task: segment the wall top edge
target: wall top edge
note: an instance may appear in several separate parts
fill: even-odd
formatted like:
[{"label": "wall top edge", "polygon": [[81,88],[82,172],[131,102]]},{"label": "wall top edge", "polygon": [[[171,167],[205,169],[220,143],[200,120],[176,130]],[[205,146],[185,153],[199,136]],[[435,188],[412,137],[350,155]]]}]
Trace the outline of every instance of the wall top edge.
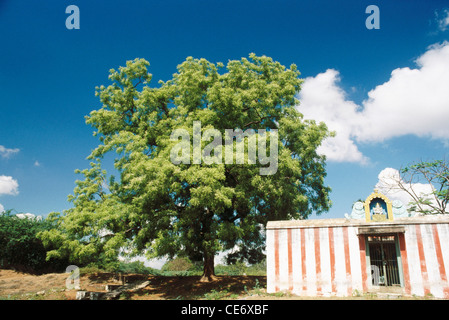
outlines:
[{"label": "wall top edge", "polygon": [[266,229],[302,228],[312,228],[335,227],[354,226],[358,227],[363,226],[387,226],[396,225],[419,224],[445,224],[449,223],[449,214],[437,214],[433,215],[419,216],[403,218],[396,218],[392,221],[372,222],[368,222],[362,219],[348,219],[344,218],[326,219],[295,220],[289,220],[269,221],[267,224]]}]

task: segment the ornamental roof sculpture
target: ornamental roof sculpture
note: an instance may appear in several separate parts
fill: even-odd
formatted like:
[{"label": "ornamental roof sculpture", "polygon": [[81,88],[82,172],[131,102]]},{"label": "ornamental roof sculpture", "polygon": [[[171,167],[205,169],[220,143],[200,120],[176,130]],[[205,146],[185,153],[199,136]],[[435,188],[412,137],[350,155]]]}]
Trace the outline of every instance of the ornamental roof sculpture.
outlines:
[{"label": "ornamental roof sculpture", "polygon": [[391,201],[388,197],[383,194],[376,188],[373,193],[368,196],[365,201],[358,201],[353,204],[351,214],[345,214],[346,219],[354,219],[365,220],[368,222],[391,221],[395,218],[399,218],[410,217],[411,215],[407,210],[406,206],[399,200],[395,200]]}]

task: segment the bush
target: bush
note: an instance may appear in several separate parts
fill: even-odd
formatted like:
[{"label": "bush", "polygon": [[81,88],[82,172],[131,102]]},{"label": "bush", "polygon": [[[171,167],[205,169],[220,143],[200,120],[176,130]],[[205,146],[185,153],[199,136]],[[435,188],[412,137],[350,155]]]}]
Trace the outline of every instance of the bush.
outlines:
[{"label": "bush", "polygon": [[218,275],[224,275],[235,276],[242,275],[246,274],[247,268],[245,264],[241,262],[237,262],[237,263],[226,265],[217,265],[215,268],[215,273]]},{"label": "bush", "polygon": [[255,264],[249,266],[247,270],[247,274],[249,275],[258,276],[266,276],[266,262],[265,258],[262,262]]},{"label": "bush", "polygon": [[65,271],[65,268],[70,264],[64,259],[53,260],[51,263],[46,260],[46,251],[41,240],[36,237],[40,231],[49,230],[52,224],[44,219],[41,220],[28,218],[21,218],[11,214],[12,209],[0,214],[0,268],[8,268],[23,272],[36,273]]},{"label": "bush", "polygon": [[264,276],[266,275],[266,263],[264,259],[262,262],[248,266],[244,263],[238,262],[232,264],[224,265],[217,265],[215,268],[215,273],[218,275],[224,275],[235,276],[239,275]]},{"label": "bush", "polygon": [[141,261],[125,262],[121,261],[119,264],[118,270],[116,271],[124,273],[145,274],[150,274],[154,275],[158,273],[158,271],[154,269],[149,267],[145,267],[144,263]]},{"label": "bush", "polygon": [[127,261],[117,261],[115,262],[104,265],[97,263],[91,263],[86,266],[80,268],[80,273],[84,275],[86,274],[103,273],[119,273],[130,274],[157,275],[161,274],[159,270],[149,267],[145,267],[144,263],[141,261],[125,262]]},{"label": "bush", "polygon": [[165,272],[168,271],[190,271],[194,266],[193,264],[188,258],[184,257],[177,257],[176,259],[170,260],[165,263],[161,269],[161,271]]}]

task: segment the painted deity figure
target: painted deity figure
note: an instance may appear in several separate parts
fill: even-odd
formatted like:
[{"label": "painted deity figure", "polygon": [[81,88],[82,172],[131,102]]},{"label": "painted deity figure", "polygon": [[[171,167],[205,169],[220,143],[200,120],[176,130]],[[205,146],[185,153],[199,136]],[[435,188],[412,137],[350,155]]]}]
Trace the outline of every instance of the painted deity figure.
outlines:
[{"label": "painted deity figure", "polygon": [[376,202],[376,204],[370,211],[372,220],[377,221],[382,221],[386,220],[387,216],[385,209],[381,206],[379,202]]},{"label": "painted deity figure", "polygon": [[372,209],[373,213],[374,214],[383,215],[385,214],[385,210],[380,206],[379,202],[377,202],[375,207]]}]

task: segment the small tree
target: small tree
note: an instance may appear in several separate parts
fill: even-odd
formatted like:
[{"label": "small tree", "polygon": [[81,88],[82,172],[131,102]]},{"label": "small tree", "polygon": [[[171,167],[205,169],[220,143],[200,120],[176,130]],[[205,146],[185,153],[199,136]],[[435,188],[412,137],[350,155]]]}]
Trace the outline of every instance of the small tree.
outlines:
[{"label": "small tree", "polygon": [[428,162],[423,161],[409,165],[400,169],[399,174],[389,177],[390,183],[381,185],[382,188],[392,191],[403,191],[412,199],[408,204],[411,211],[427,214],[435,213],[444,214],[448,213],[447,205],[449,200],[449,163],[445,160],[437,160]]}]

